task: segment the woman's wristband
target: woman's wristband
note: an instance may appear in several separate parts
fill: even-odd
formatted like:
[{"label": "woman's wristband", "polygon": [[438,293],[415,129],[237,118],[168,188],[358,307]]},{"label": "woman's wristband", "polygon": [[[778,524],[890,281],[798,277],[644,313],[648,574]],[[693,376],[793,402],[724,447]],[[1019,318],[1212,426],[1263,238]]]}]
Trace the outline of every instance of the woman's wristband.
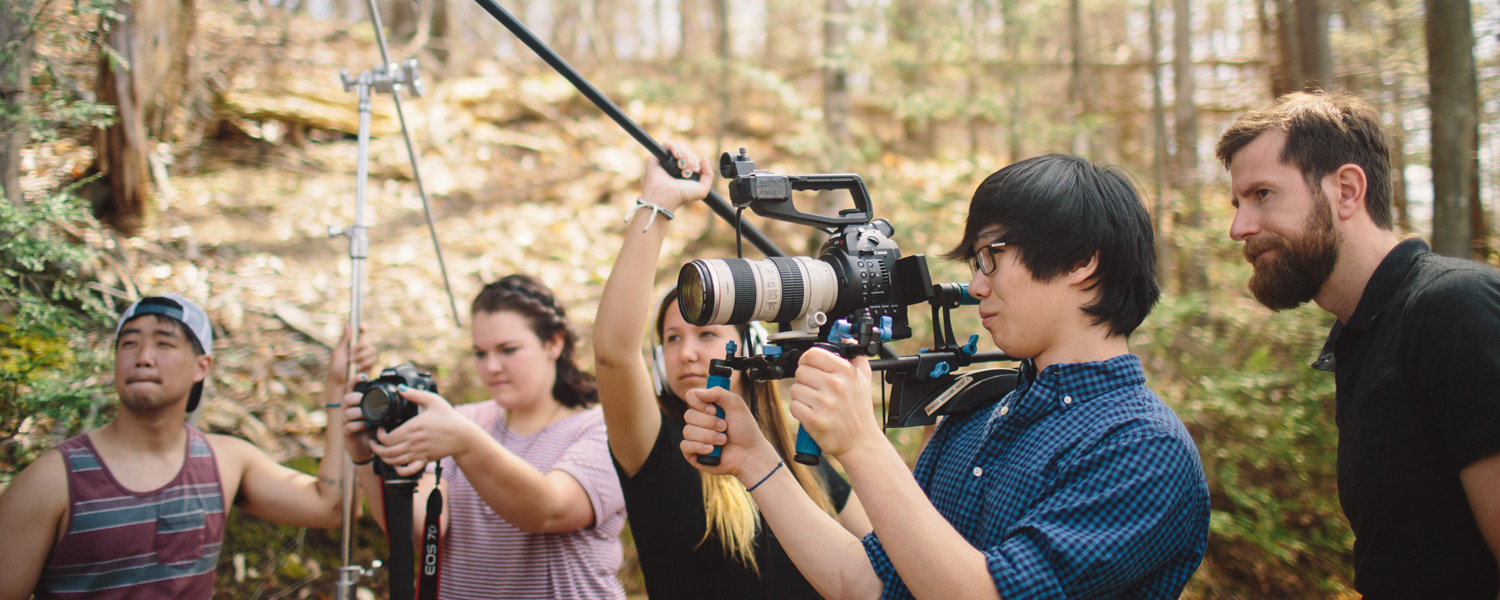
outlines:
[{"label": "woman's wristband", "polygon": [[784,460],[779,460],[777,465],[766,475],[754,485],[747,488],[747,492],[752,492],[763,484],[768,480],[781,468],[785,465]]},{"label": "woman's wristband", "polygon": [[375,456],[373,454],[364,461],[352,461],[351,459],[352,464],[357,466],[361,466],[369,464],[374,460]]}]

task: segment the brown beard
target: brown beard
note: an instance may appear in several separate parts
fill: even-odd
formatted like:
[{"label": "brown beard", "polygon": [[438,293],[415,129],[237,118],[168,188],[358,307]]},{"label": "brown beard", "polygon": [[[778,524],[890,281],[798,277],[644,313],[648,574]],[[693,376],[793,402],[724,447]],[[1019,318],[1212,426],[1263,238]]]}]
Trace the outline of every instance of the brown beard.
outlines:
[{"label": "brown beard", "polygon": [[[1314,298],[1330,276],[1338,260],[1341,236],[1333,225],[1331,209],[1322,190],[1314,190],[1314,205],[1302,232],[1293,238],[1261,236],[1247,241],[1242,252],[1255,268],[1249,282],[1249,288],[1256,300],[1268,308],[1279,311],[1295,308]],[[1275,255],[1258,262],[1253,257],[1266,250],[1276,250]]]}]

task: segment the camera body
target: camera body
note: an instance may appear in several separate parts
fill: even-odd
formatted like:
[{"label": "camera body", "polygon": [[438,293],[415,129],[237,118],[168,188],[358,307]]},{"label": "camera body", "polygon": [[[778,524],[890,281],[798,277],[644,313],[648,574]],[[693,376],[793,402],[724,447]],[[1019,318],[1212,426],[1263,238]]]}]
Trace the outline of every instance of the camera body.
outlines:
[{"label": "camera body", "polygon": [[421,371],[410,362],[381,370],[378,378],[357,383],[352,390],[361,394],[360,409],[363,417],[372,429],[382,427],[390,432],[418,414],[418,406],[402,397],[399,392],[399,386],[404,385],[408,388],[437,393],[437,387],[430,373]]},{"label": "camera body", "polygon": [[[854,174],[781,175],[757,169],[742,147],[737,155],[723,154],[720,165],[721,174],[730,179],[730,198],[738,208],[749,208],[761,216],[816,227],[830,233],[816,257],[774,257],[763,259],[713,259],[692,261],[682,268],[679,278],[679,306],[686,320],[696,325],[724,324],[741,325],[757,320],[778,323],[780,331],[770,338],[777,345],[807,346],[829,338],[841,321],[855,333],[862,324],[879,329],[877,337],[885,341],[911,337],[906,308],[931,297],[931,281],[924,255],[903,256],[892,236],[895,228],[885,219],[874,219],[869,196],[861,177]],[[838,190],[848,190],[856,206],[831,216],[800,212],[792,202],[793,190]]]}]

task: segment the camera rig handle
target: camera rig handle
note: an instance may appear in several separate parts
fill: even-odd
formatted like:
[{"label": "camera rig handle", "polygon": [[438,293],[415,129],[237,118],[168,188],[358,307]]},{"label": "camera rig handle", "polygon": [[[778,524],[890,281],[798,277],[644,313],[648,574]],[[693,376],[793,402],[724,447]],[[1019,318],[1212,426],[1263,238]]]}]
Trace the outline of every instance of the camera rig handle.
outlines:
[{"label": "camera rig handle", "polygon": [[[783,175],[757,169],[742,146],[737,154],[723,153],[720,159],[720,174],[729,180],[730,200],[738,208],[750,208],[759,216],[824,229],[830,229],[870,222],[874,215],[867,188],[859,175],[851,173],[831,174]],[[797,209],[792,201],[792,191],[823,191],[848,189],[854,201],[854,208],[840,211],[838,217],[804,212]]]},{"label": "camera rig handle", "polygon": [[[707,385],[708,388],[728,389],[730,384],[733,369],[725,359],[713,359],[710,363]],[[714,466],[720,464],[722,445],[715,445],[712,451],[707,454],[701,454],[696,458],[699,464]],[[735,342],[731,341],[726,344],[726,357],[732,357],[735,352]],[[718,418],[722,419],[725,415],[723,408],[715,404],[714,409]]]}]

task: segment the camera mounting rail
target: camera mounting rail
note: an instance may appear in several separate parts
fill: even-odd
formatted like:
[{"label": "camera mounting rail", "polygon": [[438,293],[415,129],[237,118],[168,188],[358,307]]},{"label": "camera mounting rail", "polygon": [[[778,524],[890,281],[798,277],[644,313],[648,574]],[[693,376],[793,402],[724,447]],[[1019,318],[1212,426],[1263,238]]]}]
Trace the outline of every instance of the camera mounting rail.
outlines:
[{"label": "camera mounting rail", "polygon": [[[871,371],[884,372],[885,382],[891,385],[894,404],[884,421],[886,427],[906,427],[933,424],[939,416],[964,414],[1000,398],[1015,387],[1016,370],[999,368],[960,372],[956,370],[977,363],[1010,361],[1016,360],[1000,351],[978,352],[978,335],[971,335],[965,343],[959,346],[952,331],[951,310],[959,306],[977,304],[964,283],[932,284],[928,302],[933,307],[934,347],[921,349],[916,355],[870,360]],[[754,382],[789,378],[794,374],[802,354],[814,347],[827,349],[847,359],[857,356],[875,356],[891,338],[890,317],[882,317],[879,326],[873,323],[864,310],[854,325],[842,320],[834,324],[826,340],[803,338],[767,344],[755,356],[735,356],[735,349],[731,347],[725,360],[731,368],[743,372]]]}]

